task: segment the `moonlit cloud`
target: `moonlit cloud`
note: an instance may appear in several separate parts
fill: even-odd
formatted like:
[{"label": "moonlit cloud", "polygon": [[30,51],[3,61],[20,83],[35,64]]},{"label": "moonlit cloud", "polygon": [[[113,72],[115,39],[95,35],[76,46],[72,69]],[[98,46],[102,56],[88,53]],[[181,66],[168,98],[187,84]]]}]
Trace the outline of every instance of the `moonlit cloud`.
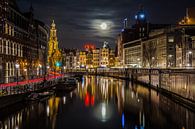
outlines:
[{"label": "moonlit cloud", "polygon": [[[159,0],[153,1],[155,0],[18,0],[20,8],[25,11],[29,8],[31,1],[33,5],[34,9],[35,17],[43,21],[50,27],[53,17],[57,25],[59,43],[61,47],[74,48],[81,48],[85,42],[91,42],[95,43],[98,47],[102,45],[105,40],[109,42],[111,46],[115,47],[115,40],[116,36],[122,28],[124,18],[129,18],[129,24],[134,24],[135,22],[133,18],[138,9],[140,4],[143,4],[146,11],[148,15],[148,20],[154,23],[174,23],[181,19],[185,14],[185,8],[188,7],[195,6],[195,0]],[[103,21],[108,25],[108,29],[104,30],[105,31],[100,30],[100,25]]]},{"label": "moonlit cloud", "polygon": [[[105,32],[113,31],[112,30],[114,25],[113,21],[106,20],[102,19],[103,20],[97,19],[99,20],[93,20],[91,24],[91,26],[92,28],[100,31],[100,33]],[[103,23],[108,27],[103,31],[102,32],[101,26]]]}]

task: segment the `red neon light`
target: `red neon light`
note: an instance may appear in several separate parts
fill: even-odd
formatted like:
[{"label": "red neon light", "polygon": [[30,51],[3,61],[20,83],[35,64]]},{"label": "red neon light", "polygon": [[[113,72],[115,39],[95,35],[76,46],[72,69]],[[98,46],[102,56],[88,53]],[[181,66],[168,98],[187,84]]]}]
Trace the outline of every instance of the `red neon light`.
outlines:
[{"label": "red neon light", "polygon": [[94,44],[88,43],[87,42],[84,46],[84,48],[87,50],[91,50],[89,49],[94,50],[96,48]]},{"label": "red neon light", "polygon": [[[2,88],[7,87],[13,87],[19,85],[25,85],[30,83],[34,83],[43,82],[44,81],[44,78],[36,78],[38,79],[27,80],[18,82],[18,85],[17,82],[2,84],[0,84],[1,89]],[[54,75],[48,76],[45,78],[46,80],[50,80],[58,78],[63,76],[63,74],[57,74],[59,75]]]}]

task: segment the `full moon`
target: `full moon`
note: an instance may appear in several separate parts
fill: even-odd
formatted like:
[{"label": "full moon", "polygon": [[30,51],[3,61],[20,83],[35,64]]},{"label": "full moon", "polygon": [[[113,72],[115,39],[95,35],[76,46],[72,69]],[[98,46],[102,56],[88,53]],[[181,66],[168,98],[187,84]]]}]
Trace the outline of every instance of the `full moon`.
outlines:
[{"label": "full moon", "polygon": [[108,25],[104,22],[102,23],[101,23],[100,27],[102,30],[106,30],[108,27]]}]

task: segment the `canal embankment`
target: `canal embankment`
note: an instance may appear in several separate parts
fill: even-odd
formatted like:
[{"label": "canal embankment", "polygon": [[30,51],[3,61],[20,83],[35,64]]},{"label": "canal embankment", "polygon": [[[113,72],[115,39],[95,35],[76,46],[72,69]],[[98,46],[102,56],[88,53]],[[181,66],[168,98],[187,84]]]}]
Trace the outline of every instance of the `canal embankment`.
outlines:
[{"label": "canal embankment", "polygon": [[116,72],[104,72],[106,71],[101,72],[91,73],[87,73],[87,74],[99,76],[105,76],[132,81],[145,87],[156,90],[159,93],[170,98],[172,100],[192,110],[195,110],[195,82],[194,77],[195,79],[195,74],[192,72],[188,71],[182,72],[167,70],[165,71],[161,70],[149,70],[143,69],[145,70],[138,69],[140,70],[128,71],[128,70],[120,72],[114,71]]}]

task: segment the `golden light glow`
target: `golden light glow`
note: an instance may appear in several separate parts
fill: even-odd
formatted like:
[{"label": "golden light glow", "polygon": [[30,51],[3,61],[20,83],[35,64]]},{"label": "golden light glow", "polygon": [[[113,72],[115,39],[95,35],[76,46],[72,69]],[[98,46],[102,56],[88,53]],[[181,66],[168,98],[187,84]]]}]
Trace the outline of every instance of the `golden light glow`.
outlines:
[{"label": "golden light glow", "polygon": [[194,20],[191,18],[186,16],[186,17],[183,18],[179,23],[179,25],[190,25],[195,24],[195,20]]}]

